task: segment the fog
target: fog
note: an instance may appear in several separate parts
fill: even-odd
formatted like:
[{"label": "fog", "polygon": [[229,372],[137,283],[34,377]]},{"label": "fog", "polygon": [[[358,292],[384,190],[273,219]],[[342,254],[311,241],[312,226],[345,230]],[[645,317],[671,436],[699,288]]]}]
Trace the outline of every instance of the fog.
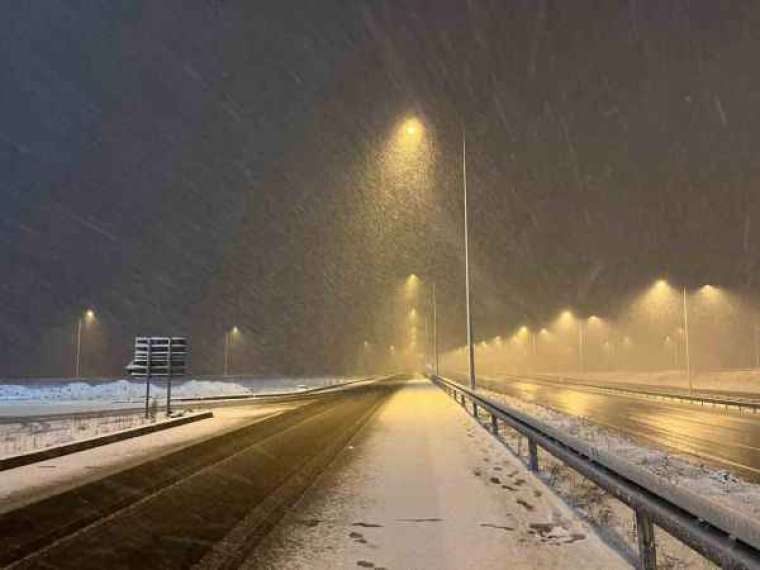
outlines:
[{"label": "fog", "polygon": [[[715,379],[712,383],[705,378],[699,383],[704,387],[721,388],[718,372],[760,370],[760,315],[756,302],[723,288],[708,284],[692,290],[674,287],[662,278],[643,291],[633,293],[610,315],[584,315],[567,308],[549,322],[526,324],[491,339],[478,342],[475,348],[478,373],[491,375],[549,373],[571,377],[617,378],[602,373],[666,373],[671,382],[688,386],[690,377],[701,375]],[[441,355],[441,369],[446,373],[463,374],[468,370],[466,345]],[[663,374],[644,374],[654,384]],[[627,377],[619,374],[618,379]]]}]

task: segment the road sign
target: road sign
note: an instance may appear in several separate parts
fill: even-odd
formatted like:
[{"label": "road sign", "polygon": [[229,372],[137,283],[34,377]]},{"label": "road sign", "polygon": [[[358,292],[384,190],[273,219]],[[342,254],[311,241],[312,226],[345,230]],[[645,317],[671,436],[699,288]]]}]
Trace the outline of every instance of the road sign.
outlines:
[{"label": "road sign", "polygon": [[129,375],[133,377],[146,379],[146,392],[145,409],[146,417],[149,417],[150,378],[167,378],[167,399],[166,410],[167,416],[171,411],[171,378],[185,376],[187,369],[188,343],[186,337],[135,337],[134,359],[126,368]]}]

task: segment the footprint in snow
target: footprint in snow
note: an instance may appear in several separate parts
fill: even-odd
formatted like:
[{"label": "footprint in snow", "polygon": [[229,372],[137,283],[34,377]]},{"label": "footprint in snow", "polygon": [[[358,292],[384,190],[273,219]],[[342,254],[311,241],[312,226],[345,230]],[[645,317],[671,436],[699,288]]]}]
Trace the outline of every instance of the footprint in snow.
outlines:
[{"label": "footprint in snow", "polygon": [[534,506],[526,501],[520,498],[516,499],[517,503],[528,511],[532,511],[534,510]]}]

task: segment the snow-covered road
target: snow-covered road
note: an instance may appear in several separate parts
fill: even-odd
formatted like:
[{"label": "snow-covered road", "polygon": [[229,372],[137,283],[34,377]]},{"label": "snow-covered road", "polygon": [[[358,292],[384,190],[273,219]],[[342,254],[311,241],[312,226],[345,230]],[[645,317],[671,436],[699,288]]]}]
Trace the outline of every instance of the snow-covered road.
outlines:
[{"label": "snow-covered road", "polygon": [[395,394],[267,539],[262,544],[245,568],[405,568],[409,569],[448,568],[561,568],[608,569],[629,567],[628,563],[608,546],[539,479],[531,475],[521,463],[439,390],[426,380],[415,380]]}]

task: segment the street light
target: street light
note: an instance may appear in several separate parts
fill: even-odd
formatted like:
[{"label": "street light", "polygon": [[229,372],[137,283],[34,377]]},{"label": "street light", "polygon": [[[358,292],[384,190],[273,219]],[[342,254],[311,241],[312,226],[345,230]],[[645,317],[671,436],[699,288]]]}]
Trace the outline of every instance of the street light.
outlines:
[{"label": "street light", "polygon": [[578,336],[577,341],[577,349],[578,365],[581,372],[584,372],[584,336],[583,319],[575,317],[574,313],[571,310],[567,309],[562,312],[558,320],[560,325],[568,327],[575,323],[577,327]]},{"label": "street light", "polygon": [[[437,295],[436,286],[436,282],[432,280],[431,287],[431,305],[432,327],[432,335],[428,330],[428,320],[426,316],[425,321],[425,336],[429,340],[432,351],[433,359],[433,369],[436,377],[439,373],[438,334]],[[414,301],[418,301],[417,296],[419,290],[420,284],[424,285],[426,281],[421,279],[416,274],[412,273],[406,279],[404,288],[408,298]],[[417,316],[416,308],[412,308],[409,314],[410,320],[416,320]]]},{"label": "street light", "polygon": [[233,326],[230,330],[225,333],[225,339],[224,362],[224,375],[225,377],[229,375],[229,369],[230,351],[232,339],[233,336],[237,337],[240,332],[238,326]]},{"label": "street light", "polygon": [[95,319],[95,313],[93,309],[87,309],[84,314],[85,315],[79,317],[77,323],[76,345],[75,358],[75,371],[74,376],[78,378],[80,375],[81,368],[82,336],[84,326],[94,321]]},{"label": "street light", "polygon": [[[684,338],[685,366],[689,390],[689,392],[693,392],[693,386],[691,366],[690,344],[689,333],[689,327],[688,323],[689,315],[687,300],[687,290],[685,286],[681,290],[682,296],[682,315]],[[666,280],[660,279],[655,282],[654,287],[654,292],[664,292],[672,289]],[[716,289],[708,285],[702,288],[705,292],[710,293]]]},{"label": "street light", "polygon": [[[461,128],[462,146],[461,156],[462,166],[462,180],[464,219],[465,284],[467,331],[467,344],[469,348],[469,374],[470,388],[475,389],[476,385],[475,362],[475,353],[474,348],[471,303],[471,276],[469,256],[469,232],[466,155],[466,132],[463,124]],[[409,118],[404,123],[404,133],[407,139],[416,139],[422,135],[422,123],[417,118]]]}]

